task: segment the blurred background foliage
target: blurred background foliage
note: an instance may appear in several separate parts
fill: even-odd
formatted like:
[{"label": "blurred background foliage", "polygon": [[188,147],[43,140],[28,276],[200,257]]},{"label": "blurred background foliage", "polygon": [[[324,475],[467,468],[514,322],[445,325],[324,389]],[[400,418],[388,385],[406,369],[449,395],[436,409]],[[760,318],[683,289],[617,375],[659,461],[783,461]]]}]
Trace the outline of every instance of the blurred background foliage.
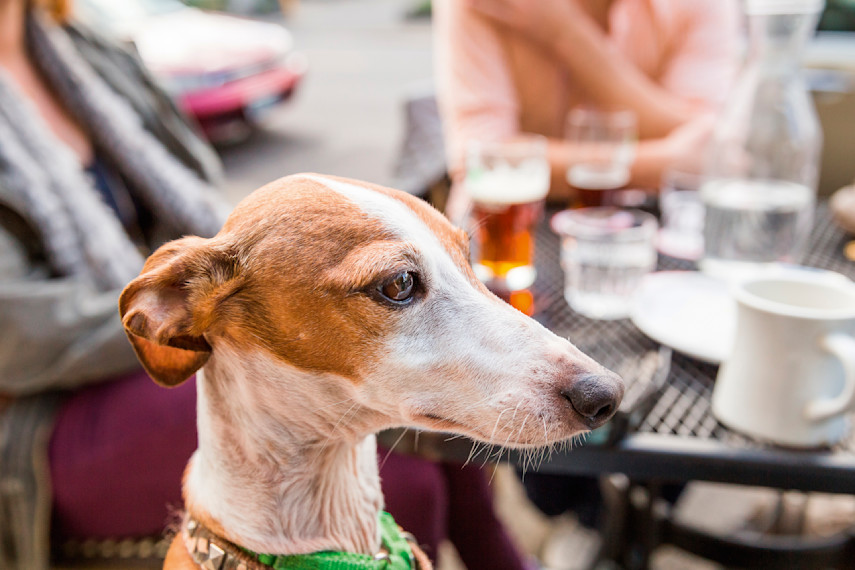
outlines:
[{"label": "blurred background foliage", "polygon": [[855,31],[855,0],[827,0],[827,6],[820,23],[819,29],[826,31]]}]

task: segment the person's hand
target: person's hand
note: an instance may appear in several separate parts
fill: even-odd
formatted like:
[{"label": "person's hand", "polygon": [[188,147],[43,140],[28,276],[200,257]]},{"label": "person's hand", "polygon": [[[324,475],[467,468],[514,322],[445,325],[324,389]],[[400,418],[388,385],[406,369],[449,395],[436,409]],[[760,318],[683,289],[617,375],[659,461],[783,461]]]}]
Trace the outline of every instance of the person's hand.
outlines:
[{"label": "person's hand", "polygon": [[578,3],[565,0],[465,0],[468,6],[472,9],[504,26],[517,30],[532,39],[547,45],[551,44],[557,40],[563,28],[577,17],[586,17],[584,11],[579,8]]},{"label": "person's hand", "polygon": [[705,151],[710,140],[715,126],[715,115],[711,113],[704,113],[674,129],[665,137],[661,141],[665,149],[665,154],[670,162],[670,166],[681,168],[690,169],[701,167],[705,156]]}]

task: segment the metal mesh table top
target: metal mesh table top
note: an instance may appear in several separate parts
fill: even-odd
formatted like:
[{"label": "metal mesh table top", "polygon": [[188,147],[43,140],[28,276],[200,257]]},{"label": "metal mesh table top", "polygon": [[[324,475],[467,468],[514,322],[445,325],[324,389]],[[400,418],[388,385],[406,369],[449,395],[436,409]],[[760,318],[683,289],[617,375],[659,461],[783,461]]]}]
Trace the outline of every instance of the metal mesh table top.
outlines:
[{"label": "metal mesh table top", "polygon": [[[564,276],[559,264],[560,254],[560,239],[543,223],[537,235],[537,255],[538,279],[534,287],[536,303],[536,318],[559,335],[567,338],[578,347],[609,368],[622,375],[627,383],[627,392],[620,411],[626,415],[642,407],[641,415],[629,428],[638,432],[709,439],[742,447],[769,447],[726,428],[713,417],[711,410],[712,391],[718,367],[666,349],[647,337],[628,320],[600,321],[589,319],[572,311],[563,298]],[[831,270],[855,278],[855,263],[846,259],[841,251],[850,238],[832,222],[826,207],[819,206],[804,265]],[[692,262],[660,256],[658,269],[663,270],[690,270],[696,267]],[[855,435],[838,445],[836,451],[855,454]]]}]

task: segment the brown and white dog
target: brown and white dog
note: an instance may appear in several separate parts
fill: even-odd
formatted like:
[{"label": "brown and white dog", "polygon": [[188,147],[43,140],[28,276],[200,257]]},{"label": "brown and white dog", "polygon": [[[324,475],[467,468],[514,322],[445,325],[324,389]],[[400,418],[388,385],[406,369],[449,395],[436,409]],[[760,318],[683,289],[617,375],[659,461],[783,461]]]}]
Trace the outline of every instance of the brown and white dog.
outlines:
[{"label": "brown and white dog", "polygon": [[[210,239],[187,237],[164,245],[149,258],[140,276],[126,287],[119,302],[124,326],[145,368],[158,383],[173,387],[197,372],[199,445],[185,473],[184,494],[188,513],[228,541],[257,552],[289,554],[329,550],[374,554],[380,548],[378,513],[383,507],[373,433],[397,425],[460,433],[484,442],[517,447],[538,447],[565,440],[604,423],[616,409],[624,392],[621,380],[565,341],[492,295],[477,279],[468,265],[468,237],[427,204],[405,193],[365,183],[314,174],[289,176],[261,188],[238,205],[218,235]],[[197,568],[179,535],[166,559],[166,568]]]}]

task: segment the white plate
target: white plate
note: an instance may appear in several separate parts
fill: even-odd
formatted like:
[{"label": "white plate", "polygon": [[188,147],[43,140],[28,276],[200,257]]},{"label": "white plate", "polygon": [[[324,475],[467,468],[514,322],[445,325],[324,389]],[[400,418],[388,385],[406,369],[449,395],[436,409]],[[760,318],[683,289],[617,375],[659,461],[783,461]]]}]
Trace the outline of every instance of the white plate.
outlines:
[{"label": "white plate", "polygon": [[656,272],[645,277],[635,296],[631,317],[634,324],[649,337],[658,342],[697,359],[716,364],[721,363],[728,355],[734,338],[736,322],[736,305],[730,294],[728,284],[698,272],[690,271],[678,272]]}]

